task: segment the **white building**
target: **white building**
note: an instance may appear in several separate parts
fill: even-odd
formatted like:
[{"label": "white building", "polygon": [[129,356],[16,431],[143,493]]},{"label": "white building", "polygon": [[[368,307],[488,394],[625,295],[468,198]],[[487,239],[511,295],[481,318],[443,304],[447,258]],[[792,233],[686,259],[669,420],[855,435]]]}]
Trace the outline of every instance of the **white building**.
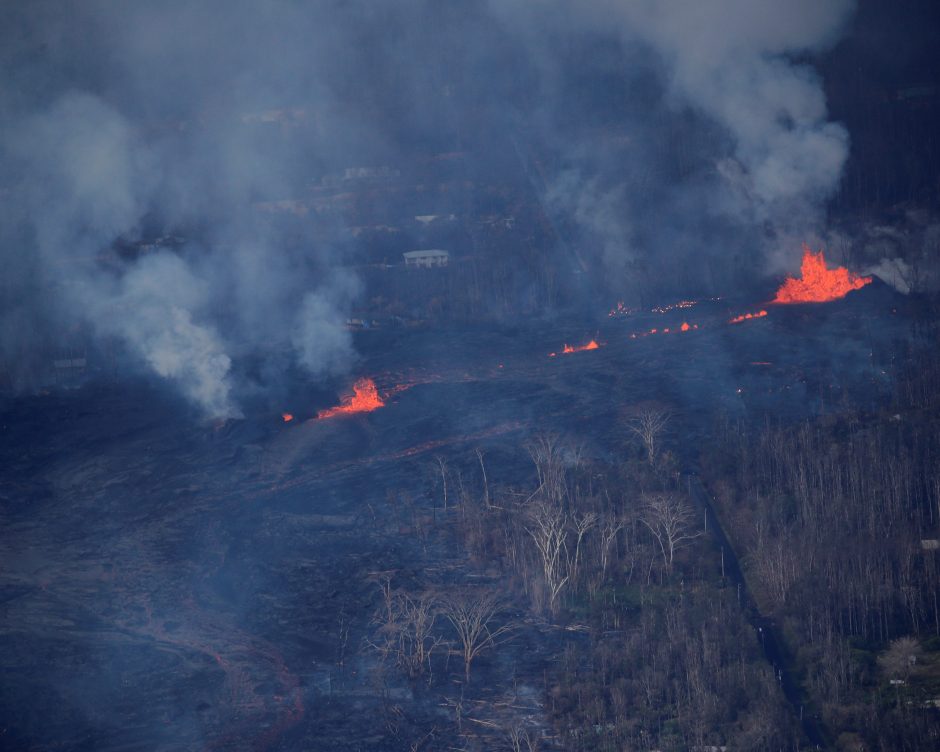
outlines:
[{"label": "white building", "polygon": [[407,267],[422,268],[443,267],[448,265],[449,259],[449,252],[445,250],[435,249],[428,250],[416,250],[402,253]]}]

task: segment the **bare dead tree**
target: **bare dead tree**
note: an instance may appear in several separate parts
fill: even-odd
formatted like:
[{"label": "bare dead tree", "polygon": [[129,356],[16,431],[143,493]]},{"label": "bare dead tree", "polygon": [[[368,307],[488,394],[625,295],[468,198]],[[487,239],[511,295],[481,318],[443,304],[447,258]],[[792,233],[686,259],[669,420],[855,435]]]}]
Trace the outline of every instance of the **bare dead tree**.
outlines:
[{"label": "bare dead tree", "polygon": [[385,621],[389,623],[394,621],[394,610],[393,606],[394,598],[394,592],[391,585],[391,575],[388,573],[381,573],[380,578],[379,585],[382,595],[383,606],[385,610]]},{"label": "bare dead tree", "polygon": [[427,671],[430,682],[432,653],[442,644],[444,638],[434,634],[434,628],[439,612],[438,600],[433,593],[424,592],[415,597],[402,592],[396,599],[396,617],[399,625],[398,636],[398,649],[399,661],[412,678]]},{"label": "bare dead tree", "polygon": [[610,561],[611,550],[616,539],[619,533],[625,526],[625,522],[621,517],[605,517],[600,529],[600,546],[601,574],[606,576]]},{"label": "bare dead tree", "polygon": [[475,452],[481,468],[484,494],[484,504],[487,508],[491,506],[487,475],[484,462],[484,451],[476,447]]},{"label": "bare dead tree", "polygon": [[920,659],[923,652],[918,641],[914,637],[905,636],[892,641],[889,646],[877,660],[879,665],[889,679],[900,680],[907,680]]},{"label": "bare dead tree", "polygon": [[700,532],[690,532],[694,517],[691,507],[680,497],[674,494],[658,493],[650,495],[645,498],[641,520],[653,535],[660,547],[666,569],[671,569],[676,551],[699,536]]},{"label": "bare dead tree", "polygon": [[763,526],[759,523],[755,525],[756,541],[753,551],[748,557],[750,563],[768,594],[776,604],[783,604],[787,599],[788,594],[799,573],[798,560],[800,555],[797,550],[796,541],[788,535],[777,538],[768,543],[764,541]]},{"label": "bare dead tree", "polygon": [[429,684],[431,680],[431,658],[433,653],[444,641],[443,637],[435,634],[434,629],[440,610],[436,595],[431,592],[423,592],[416,595],[393,590],[387,580],[382,586],[383,603],[381,609],[383,615],[374,620],[379,623],[376,639],[369,643],[386,658],[393,657],[396,663],[411,679],[427,673]]},{"label": "bare dead tree", "polygon": [[439,467],[441,477],[443,497],[444,509],[447,510],[448,504],[447,464],[445,458],[440,455],[435,456],[435,460]]},{"label": "bare dead tree", "polygon": [[505,610],[505,604],[502,598],[493,591],[480,589],[472,590],[468,589],[454,593],[442,601],[442,613],[453,627],[457,635],[457,641],[464,663],[466,680],[469,682],[472,663],[481,653],[494,648],[505,641],[516,625],[510,621],[497,626],[498,617]]},{"label": "bare dead tree", "polygon": [[661,438],[667,427],[670,417],[670,413],[663,409],[652,406],[646,406],[638,409],[628,421],[627,427],[642,443],[646,451],[648,461],[652,464],[655,460],[660,450],[660,444]]},{"label": "bare dead tree", "polygon": [[514,725],[505,730],[506,735],[512,752],[537,752],[539,745],[539,741],[537,733],[522,725]]},{"label": "bare dead tree", "polygon": [[565,464],[563,459],[561,442],[558,436],[554,434],[544,433],[536,436],[534,440],[528,444],[526,448],[536,467],[539,485],[538,491],[556,502],[560,502],[565,496],[567,489],[565,475]]},{"label": "bare dead tree", "polygon": [[410,752],[419,752],[426,743],[432,740],[434,735],[437,731],[436,727],[432,727],[432,729],[415,741],[409,743],[409,748]]},{"label": "bare dead tree", "polygon": [[539,554],[541,566],[549,592],[549,607],[552,613],[556,613],[558,596],[570,578],[570,560],[567,542],[568,534],[568,516],[559,503],[555,503],[549,498],[541,498],[528,507],[527,512],[530,525],[525,528],[534,542]]},{"label": "bare dead tree", "polygon": [[581,549],[582,541],[589,530],[596,526],[598,519],[598,515],[593,512],[585,512],[579,517],[571,517],[571,523],[575,536],[575,552],[570,564],[571,578],[574,582],[578,582],[578,573],[582,548]]}]

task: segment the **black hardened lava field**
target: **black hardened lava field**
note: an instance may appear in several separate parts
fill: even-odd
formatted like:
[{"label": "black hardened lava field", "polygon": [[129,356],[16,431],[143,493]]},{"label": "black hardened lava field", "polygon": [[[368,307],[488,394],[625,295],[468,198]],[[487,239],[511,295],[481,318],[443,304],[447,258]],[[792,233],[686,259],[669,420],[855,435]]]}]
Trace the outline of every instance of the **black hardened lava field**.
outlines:
[{"label": "black hardened lava field", "polygon": [[554,752],[912,752],[940,750],[940,30],[935,4],[912,0],[649,2],[630,0],[317,2],[43,0],[0,8],[0,750],[103,752],[437,752]]}]

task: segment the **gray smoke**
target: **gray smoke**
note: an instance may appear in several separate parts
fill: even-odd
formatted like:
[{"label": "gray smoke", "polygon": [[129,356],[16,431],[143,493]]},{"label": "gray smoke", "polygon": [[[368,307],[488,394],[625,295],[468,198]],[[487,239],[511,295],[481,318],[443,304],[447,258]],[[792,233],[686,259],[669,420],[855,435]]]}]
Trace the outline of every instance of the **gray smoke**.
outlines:
[{"label": "gray smoke", "polygon": [[[327,238],[296,238],[257,208],[259,199],[291,199],[298,191],[298,177],[318,174],[318,151],[336,148],[336,136],[285,138],[278,125],[264,126],[282,107],[323,99],[325,120],[333,97],[318,90],[317,59],[327,32],[316,29],[319,13],[301,13],[285,2],[272,17],[248,4],[143,3],[127,6],[57,2],[6,10],[8,44],[3,61],[3,163],[6,175],[2,259],[6,272],[0,322],[3,369],[28,388],[59,343],[79,328],[96,341],[114,341],[148,369],[176,384],[184,396],[215,418],[238,416],[233,358],[261,349],[294,351],[296,361],[314,375],[343,371],[352,359],[351,342],[342,325],[356,286],[339,274],[327,293],[322,290],[339,258]],[[125,258],[112,252],[116,240],[136,244],[161,233],[152,229],[194,231],[179,242],[156,243]],[[259,45],[253,54],[244,54],[249,41]]]},{"label": "gray smoke", "polygon": [[794,56],[816,52],[835,42],[855,5],[852,0],[830,2],[763,0],[719,0],[711,2],[639,2],[622,4],[627,31],[647,43],[662,56],[671,74],[669,92],[717,122],[731,137],[730,154],[715,165],[727,185],[730,200],[720,208],[754,224],[769,223],[776,248],[796,259],[801,239],[824,232],[822,211],[825,201],[836,191],[848,153],[848,134],[842,126],[828,121],[822,82],[812,67],[794,62]]},{"label": "gray smoke", "polygon": [[334,274],[329,285],[305,295],[291,333],[291,339],[301,364],[311,373],[316,374],[335,372],[344,368],[352,357],[352,342],[348,330],[340,324],[340,313],[344,308],[347,301],[355,297],[358,287],[356,279],[348,275]]},{"label": "gray smoke", "polygon": [[[698,281],[726,271],[718,253],[762,259],[750,269],[773,272],[798,266],[802,242],[814,242],[827,234],[824,205],[837,189],[848,154],[849,136],[844,126],[828,121],[822,81],[812,66],[801,60],[832,47],[852,16],[855,0],[829,2],[766,0],[673,0],[595,0],[586,4],[552,0],[535,3],[521,1],[491,3],[510,27],[529,30],[522,35],[529,51],[553,86],[566,77],[555,63],[559,40],[578,28],[595,41],[584,56],[585,66],[606,55],[631,85],[626,93],[612,86],[607,96],[629,100],[619,119],[620,139],[600,139],[594,130],[568,139],[558,151],[579,168],[564,171],[548,191],[552,205],[577,216],[589,243],[601,249],[615,275],[631,263],[661,259],[660,274],[703,258]],[[609,39],[616,37],[618,48],[611,53]],[[549,113],[556,128],[559,114]]]},{"label": "gray smoke", "polygon": [[[29,389],[53,350],[79,330],[99,346],[115,347],[172,384],[210,416],[237,416],[241,395],[271,386],[270,380],[253,381],[239,364],[256,357],[274,362],[265,375],[294,364],[316,377],[344,372],[356,358],[344,319],[365,290],[355,277],[348,238],[358,218],[330,209],[315,224],[293,215],[297,198],[309,213],[316,187],[350,167],[387,165],[401,171],[435,153],[464,151],[469,173],[459,178],[490,195],[523,194],[522,173],[562,241],[540,251],[566,275],[574,252],[580,268],[596,268],[608,292],[729,283],[729,271],[754,276],[798,257],[800,242],[825,233],[822,209],[838,183],[847,150],[846,130],[828,121],[821,83],[811,67],[797,60],[832,45],[853,8],[850,0],[823,3],[738,0],[663,3],[644,0],[498,0],[308,3],[219,0],[120,3],[50,1],[4,5],[0,20],[0,374]],[[465,223],[494,209],[449,205],[441,193],[439,214],[461,211]],[[367,221],[391,224],[402,219],[386,206],[388,217]],[[527,290],[531,281],[516,278],[515,289]]]},{"label": "gray smoke", "polygon": [[[39,293],[50,295],[44,303],[55,308],[62,321],[85,322],[101,335],[119,338],[159,375],[177,382],[185,395],[214,416],[231,416],[238,413],[231,400],[228,376],[230,361],[220,338],[210,325],[201,324],[208,294],[206,282],[198,278],[182,258],[164,253],[146,257],[120,274],[107,273],[97,264],[99,254],[116,238],[136,228],[148,206],[155,200],[157,156],[136,140],[129,124],[111,107],[87,93],[66,92],[44,111],[29,116],[10,135],[10,145],[25,167],[22,186],[25,213],[35,240],[33,259],[21,262],[36,266],[44,284]],[[14,266],[20,261],[5,257]]]}]

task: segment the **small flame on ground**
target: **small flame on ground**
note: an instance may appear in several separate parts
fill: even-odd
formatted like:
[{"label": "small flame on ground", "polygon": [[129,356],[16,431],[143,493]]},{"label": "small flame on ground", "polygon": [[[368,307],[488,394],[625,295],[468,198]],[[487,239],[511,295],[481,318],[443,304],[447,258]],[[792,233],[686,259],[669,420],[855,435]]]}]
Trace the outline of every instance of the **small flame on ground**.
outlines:
[{"label": "small flame on ground", "polygon": [[[651,313],[662,314],[681,309],[688,309],[698,305],[704,302],[715,302],[723,300],[722,296],[717,296],[698,300],[681,300],[675,303],[657,306],[653,308],[649,309]],[[623,301],[619,301],[608,313],[608,317],[613,318],[618,316],[623,317],[630,316],[641,311],[639,308],[635,308],[627,307]]]},{"label": "small flame on ground", "polygon": [[667,305],[659,306],[651,309],[651,312],[662,314],[673,310],[690,308],[698,304],[700,301],[682,300],[676,303]]},{"label": "small flame on ground", "polygon": [[341,415],[370,412],[384,406],[385,402],[379,395],[374,380],[367,378],[361,378],[353,384],[353,395],[345,397],[339,406],[319,411],[316,416],[317,420],[330,418]]},{"label": "small flame on ground", "polygon": [[563,349],[563,353],[570,353],[582,351],[586,351],[599,349],[600,345],[593,339],[586,344],[581,346],[570,346],[566,344]]},{"label": "small flame on ground", "polygon": [[768,315],[767,310],[761,310],[754,313],[748,313],[742,314],[731,319],[729,321],[730,324],[734,324],[742,322],[746,320],[764,317]]},{"label": "small flame on ground", "polygon": [[657,328],[653,328],[647,331],[636,333],[631,333],[629,336],[630,339],[635,339],[660,334],[666,334],[691,331],[699,328],[698,324],[690,324],[687,322],[683,322],[679,327],[671,328],[665,328],[661,329]]},{"label": "small flame on ground", "polygon": [[[595,340],[593,339],[586,344],[578,346],[573,346],[565,344],[561,354],[570,354],[572,353],[599,349],[602,346]],[[554,352],[549,353],[549,357],[556,357],[558,353]]]},{"label": "small flame on ground", "polygon": [[291,413],[283,413],[281,417],[284,422],[289,422],[293,421],[294,417]]},{"label": "small flame on ground", "polygon": [[625,305],[623,301],[619,301],[613,309],[608,312],[608,317],[623,316],[627,316],[637,312],[639,310],[635,308],[630,308]]},{"label": "small flame on ground", "polygon": [[844,267],[827,270],[823,252],[813,253],[809,247],[804,244],[801,268],[801,278],[787,278],[777,292],[772,303],[787,304],[818,302],[830,302],[844,297],[850,292],[871,283],[873,277],[863,277],[853,273]]}]

